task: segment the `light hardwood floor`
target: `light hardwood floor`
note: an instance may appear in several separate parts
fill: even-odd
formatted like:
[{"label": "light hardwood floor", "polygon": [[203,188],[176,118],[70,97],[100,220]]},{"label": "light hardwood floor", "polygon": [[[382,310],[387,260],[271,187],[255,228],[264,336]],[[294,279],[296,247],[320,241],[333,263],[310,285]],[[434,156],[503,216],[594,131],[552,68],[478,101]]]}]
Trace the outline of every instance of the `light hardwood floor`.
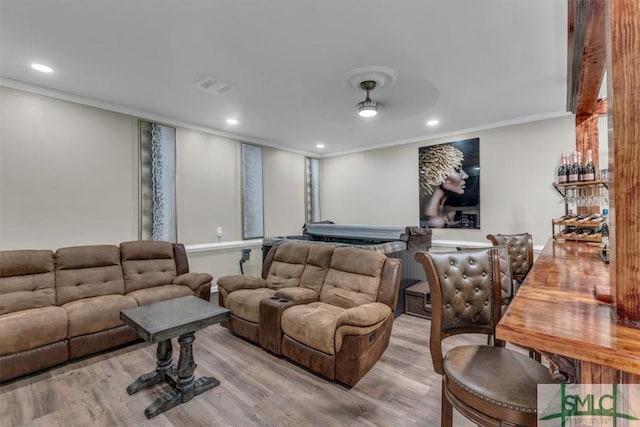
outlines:
[{"label": "light hardwood floor", "polygon": [[[155,345],[141,343],[77,361],[4,385],[0,387],[0,426],[235,426],[404,426],[440,426],[440,376],[434,373],[428,346],[430,321],[402,314],[394,323],[390,345],[381,359],[363,379],[351,389],[325,380],[296,365],[275,356],[233,335],[217,324],[196,333],[194,354],[197,365],[196,376],[214,376],[222,382],[219,386],[150,420],[145,419],[144,409],[168,389],[168,385],[159,385],[130,396],[125,391],[127,385],[140,375],[155,368]],[[483,343],[484,338],[478,337],[450,338],[447,346],[471,342]],[[470,422],[455,413],[454,426],[472,426]],[[179,347],[174,341],[174,358]]]}]

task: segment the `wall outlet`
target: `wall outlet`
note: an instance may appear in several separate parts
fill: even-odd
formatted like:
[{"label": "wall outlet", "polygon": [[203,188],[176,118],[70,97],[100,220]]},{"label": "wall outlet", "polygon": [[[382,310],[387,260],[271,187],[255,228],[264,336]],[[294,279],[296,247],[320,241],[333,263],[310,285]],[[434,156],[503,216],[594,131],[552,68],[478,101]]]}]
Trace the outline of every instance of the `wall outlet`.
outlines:
[{"label": "wall outlet", "polygon": [[223,236],[223,232],[222,227],[217,227],[217,232],[216,230],[217,236],[217,237],[221,237]]}]

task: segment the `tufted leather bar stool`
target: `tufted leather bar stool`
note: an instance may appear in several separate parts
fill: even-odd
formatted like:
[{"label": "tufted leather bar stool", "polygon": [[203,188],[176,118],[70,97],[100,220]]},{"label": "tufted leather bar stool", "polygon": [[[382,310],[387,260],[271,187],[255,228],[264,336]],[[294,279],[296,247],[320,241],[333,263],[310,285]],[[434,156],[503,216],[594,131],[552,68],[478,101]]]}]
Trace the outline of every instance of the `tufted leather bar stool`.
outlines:
[{"label": "tufted leather bar stool", "polygon": [[[513,297],[514,291],[514,283],[511,270],[511,264],[507,248],[502,245],[497,246],[499,257],[501,276],[501,285],[502,309],[503,313]],[[472,247],[456,247],[457,251],[473,250],[478,248]],[[487,335],[487,344],[490,344],[493,337],[492,335]],[[530,357],[534,357],[532,352]],[[540,357],[536,360],[540,361]]]},{"label": "tufted leather bar stool", "polygon": [[[513,277],[511,267],[511,263],[507,247],[503,245],[497,245],[496,247],[498,250],[501,275],[501,282],[503,311],[503,313],[507,306],[510,302],[514,294]],[[478,247],[456,247],[457,251],[475,250]]]},{"label": "tufted leather bar stool", "polygon": [[501,283],[504,274],[501,270],[498,247],[485,248],[446,253],[417,252],[416,259],[424,268],[430,288],[432,300],[432,314],[430,338],[430,349],[435,371],[442,376],[441,427],[452,427],[453,406],[463,415],[481,426],[535,426],[537,418],[537,385],[554,382],[547,369],[539,363],[520,353],[504,348],[504,341],[494,340],[494,345],[465,345],[454,347],[445,354],[442,353],[442,340],[453,335],[469,333],[493,334],[502,314]]},{"label": "tufted leather bar stool", "polygon": [[509,235],[503,234],[491,234],[487,235],[487,239],[495,246],[502,245],[506,246],[508,250],[511,264],[513,279],[520,284],[524,281],[533,264],[533,250],[532,235],[527,233]]}]

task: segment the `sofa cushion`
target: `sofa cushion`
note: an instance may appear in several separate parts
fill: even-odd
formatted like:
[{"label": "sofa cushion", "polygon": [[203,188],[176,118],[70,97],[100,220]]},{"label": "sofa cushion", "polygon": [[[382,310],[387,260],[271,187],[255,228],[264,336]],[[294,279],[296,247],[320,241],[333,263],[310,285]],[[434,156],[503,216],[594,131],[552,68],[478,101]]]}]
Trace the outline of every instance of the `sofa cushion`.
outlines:
[{"label": "sofa cushion", "polygon": [[329,270],[326,277],[320,296],[320,301],[329,304],[344,308],[348,308],[376,301],[380,284],[380,279],[386,258],[384,254],[373,251],[350,247],[339,247],[334,249]]},{"label": "sofa cushion", "polygon": [[48,250],[15,250],[11,251],[0,251],[0,315],[18,311],[55,305],[55,280],[53,251]]},{"label": "sofa cushion", "polygon": [[139,241],[134,241],[122,242],[120,245],[121,261],[138,260],[172,259],[174,259],[174,250],[172,242],[162,241],[149,241],[141,240]]},{"label": "sofa cushion", "polygon": [[229,293],[226,298],[225,302],[226,308],[230,310],[233,314],[235,316],[254,323],[259,323],[260,315],[260,302],[263,299],[273,297],[276,291],[274,289],[264,288],[258,289],[244,289]]},{"label": "sofa cushion", "polygon": [[124,294],[124,284],[122,271],[120,263],[120,256],[119,247],[112,245],[94,245],[90,246],[77,246],[58,249],[55,254],[56,266],[56,299],[59,306],[78,299],[114,294]]},{"label": "sofa cushion", "polygon": [[317,292],[320,292],[325,280],[331,262],[331,258],[334,248],[327,245],[314,244],[309,246],[309,251],[304,269],[301,277],[300,284],[301,287],[312,289]]},{"label": "sofa cushion", "polygon": [[25,309],[21,311],[0,315],[0,356],[28,350],[67,339],[67,314],[65,310],[59,307],[52,306],[48,307],[29,309]]},{"label": "sofa cushion", "polygon": [[163,285],[172,284],[177,275],[177,271],[174,256],[173,244],[169,242],[157,241],[132,241],[120,243],[120,254],[125,285],[125,293],[131,292],[141,289],[149,288]]},{"label": "sofa cushion", "polygon": [[68,338],[106,330],[125,324],[120,318],[120,310],[137,306],[136,300],[128,296],[122,295],[107,295],[76,300],[63,305],[62,307],[66,310],[69,322],[68,329]]},{"label": "sofa cushion", "polygon": [[142,289],[128,293],[127,296],[135,299],[138,305],[144,305],[175,298],[186,296],[194,295],[194,292],[188,286],[174,285],[164,285],[164,286]]},{"label": "sofa cushion", "polygon": [[325,353],[335,355],[335,343],[336,323],[340,315],[346,309],[333,305],[327,304],[320,302],[293,306],[285,310],[282,315],[281,324],[283,333],[295,340],[310,347]]},{"label": "sofa cushion", "polygon": [[306,264],[310,245],[302,243],[284,243],[278,246],[266,278],[268,288],[279,289],[286,287],[295,287],[300,285],[300,281]]}]

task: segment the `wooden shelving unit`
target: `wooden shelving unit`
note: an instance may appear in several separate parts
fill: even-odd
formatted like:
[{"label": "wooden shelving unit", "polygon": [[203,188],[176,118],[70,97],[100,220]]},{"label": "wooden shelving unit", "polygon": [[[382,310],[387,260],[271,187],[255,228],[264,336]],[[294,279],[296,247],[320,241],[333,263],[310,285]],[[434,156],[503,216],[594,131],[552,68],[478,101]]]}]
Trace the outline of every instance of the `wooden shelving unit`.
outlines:
[{"label": "wooden shelving unit", "polygon": [[566,197],[566,189],[571,188],[593,186],[603,185],[608,190],[608,181],[596,180],[598,181],[592,181],[569,183],[562,183],[564,184],[557,183],[553,183],[553,186],[558,193],[564,198]]},{"label": "wooden shelving unit", "polygon": [[[601,233],[586,234],[563,233],[560,227],[575,227],[576,230],[581,229],[597,229],[602,225],[602,221],[593,221],[572,219],[566,220],[554,219],[552,222],[552,235],[554,240],[560,239],[569,241],[601,243],[602,239]],[[596,187],[603,186],[608,190],[608,181],[597,180],[597,181],[580,182],[563,184],[553,183],[554,188],[565,200],[565,215],[569,213],[567,198],[567,191],[573,189],[581,189],[590,188],[589,193],[593,197]],[[595,213],[599,213],[599,205],[578,208],[578,212],[582,215],[590,215]]]},{"label": "wooden shelving unit", "polygon": [[570,234],[558,233],[554,235],[554,240],[559,240],[559,239],[568,241],[585,242],[601,243],[602,237],[601,233],[599,233],[588,235],[578,235]]},{"label": "wooden shelving unit", "polygon": [[601,226],[603,222],[601,221],[596,222],[594,221],[581,221],[577,220],[573,221],[567,220],[557,221],[559,220],[553,220],[553,225],[564,226],[573,226],[579,228],[597,228]]}]

